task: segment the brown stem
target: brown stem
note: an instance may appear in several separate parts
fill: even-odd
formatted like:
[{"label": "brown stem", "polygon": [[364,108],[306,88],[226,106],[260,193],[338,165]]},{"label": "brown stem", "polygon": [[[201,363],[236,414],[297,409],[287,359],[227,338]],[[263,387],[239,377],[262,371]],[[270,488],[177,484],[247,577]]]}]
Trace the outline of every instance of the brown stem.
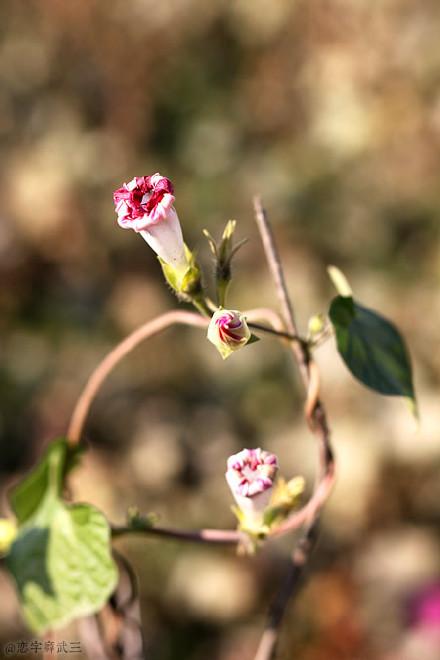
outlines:
[{"label": "brown stem", "polygon": [[67,432],[67,437],[71,446],[79,443],[83,427],[91,405],[102,384],[115,366],[142,341],[155,335],[175,324],[183,324],[203,328],[207,327],[209,320],[195,313],[177,310],[172,310],[146,323],[129,335],[113,349],[108,353],[91,374],[75,406]]},{"label": "brown stem", "polygon": [[[298,328],[296,323],[292,304],[288,293],[283,270],[278,250],[275,241],[272,228],[267,218],[266,212],[259,197],[254,197],[254,203],[255,217],[265,252],[265,254],[272,276],[280,303],[284,322],[285,322],[287,331],[292,335],[299,336]],[[308,383],[307,354],[305,354],[304,347],[300,340],[291,342],[292,350],[300,370],[301,375],[306,388]]]},{"label": "brown stem", "polygon": [[287,605],[300,586],[302,574],[317,540],[318,524],[319,518],[316,517],[297,544],[292,554],[289,568],[279,589],[270,607],[266,626],[264,631],[256,654],[254,660],[266,660],[274,657],[274,655],[277,643],[279,630]]},{"label": "brown stem", "polygon": [[248,322],[248,327],[255,330],[268,333],[276,336],[280,338],[291,340],[296,340],[307,341],[301,338],[296,335],[292,335],[287,332],[283,331],[279,331],[267,326],[258,323],[252,322]]},{"label": "brown stem", "polygon": [[149,527],[136,529],[129,527],[112,527],[112,537],[116,538],[128,534],[143,534],[168,538],[171,539],[204,543],[229,544],[237,544],[242,538],[242,533],[235,530],[204,529],[192,531],[168,528]]},{"label": "brown stem", "polygon": [[[324,408],[319,398],[319,376],[316,364],[312,361],[307,344],[299,339],[288,341],[299,369],[306,391],[305,414],[307,421],[319,440],[319,470],[313,496],[306,506],[290,516],[273,532],[274,536],[283,534],[306,523],[306,530],[293,552],[289,571],[280,587],[269,613],[267,622],[254,660],[270,660],[275,657],[276,648],[281,621],[290,599],[298,590],[299,580],[317,536],[320,509],[328,497],[334,481],[334,460],[330,442],[330,434]],[[260,199],[256,197],[254,201],[255,217],[260,233],[267,261],[274,281],[286,328],[291,335],[299,336],[292,305],[288,292],[278,251],[270,224]]]}]

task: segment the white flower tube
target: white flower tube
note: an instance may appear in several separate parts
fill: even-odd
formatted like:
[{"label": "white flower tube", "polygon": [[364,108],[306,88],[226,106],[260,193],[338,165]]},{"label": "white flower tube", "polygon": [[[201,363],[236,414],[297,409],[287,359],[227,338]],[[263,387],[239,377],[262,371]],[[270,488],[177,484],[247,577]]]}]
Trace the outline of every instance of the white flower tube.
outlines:
[{"label": "white flower tube", "polygon": [[185,252],[182,232],[178,216],[174,208],[172,206],[167,215],[166,220],[150,225],[139,233],[153,250],[164,262],[173,267],[180,272],[184,272],[188,269],[188,264]]}]

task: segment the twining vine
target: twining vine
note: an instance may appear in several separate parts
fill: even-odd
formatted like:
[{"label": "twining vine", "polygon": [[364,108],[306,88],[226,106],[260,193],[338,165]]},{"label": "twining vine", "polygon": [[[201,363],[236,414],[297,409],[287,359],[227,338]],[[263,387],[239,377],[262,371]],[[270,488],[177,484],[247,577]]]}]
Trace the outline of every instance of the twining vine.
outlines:
[{"label": "twining vine", "polygon": [[[271,226],[260,199],[254,198],[255,217],[281,312],[267,307],[243,311],[227,307],[228,291],[232,275],[232,261],[245,241],[234,243],[236,221],[229,221],[218,243],[205,228],[204,233],[215,262],[215,300],[209,297],[202,272],[194,253],[185,245],[171,181],[157,173],[151,176],[136,177],[113,193],[119,226],[138,232],[157,255],[166,281],[181,302],[192,305],[197,312],[175,309],[145,323],[115,346],[93,370],[74,407],[65,437],[50,442],[35,468],[9,492],[11,515],[0,520],[0,549],[4,566],[15,582],[24,618],[29,628],[43,636],[73,620],[93,616],[99,621],[104,609],[112,606],[120,619],[128,615],[115,596],[122,571],[128,577],[132,592],[127,602],[132,603],[137,587],[131,565],[112,548],[112,541],[123,535],[134,534],[201,543],[233,545],[242,553],[253,553],[273,538],[303,529],[292,548],[290,565],[270,606],[262,636],[253,654],[254,660],[275,659],[280,628],[289,602],[298,591],[301,576],[318,537],[320,512],[330,494],[335,478],[335,464],[325,408],[320,398],[320,374],[313,354],[319,345],[334,334],[338,351],[352,375],[365,385],[382,394],[406,397],[417,415],[409,354],[400,333],[390,321],[355,300],[345,276],[333,265],[328,272],[339,294],[330,303],[328,315],[318,314],[309,320],[307,336],[300,335]],[[179,324],[203,331],[224,360],[267,335],[276,337],[292,355],[304,387],[304,418],[317,443],[318,467],[314,488],[308,501],[300,506],[304,485],[303,477],[281,478],[277,456],[262,448],[246,448],[226,460],[226,480],[235,501],[233,510],[238,522],[235,529],[184,530],[158,526],[154,516],[130,509],[125,524],[112,524],[91,504],[71,502],[66,494],[69,474],[80,466],[84,446],[82,439],[90,408],[108,376],[123,358],[144,341]],[[95,629],[105,638],[105,626]],[[115,644],[108,656],[116,657]]]}]

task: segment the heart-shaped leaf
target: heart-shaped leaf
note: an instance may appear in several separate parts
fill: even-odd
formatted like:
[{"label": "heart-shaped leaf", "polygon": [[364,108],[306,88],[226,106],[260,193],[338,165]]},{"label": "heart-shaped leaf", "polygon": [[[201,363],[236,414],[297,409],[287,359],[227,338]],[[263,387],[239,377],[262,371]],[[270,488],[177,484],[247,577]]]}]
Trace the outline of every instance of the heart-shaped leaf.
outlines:
[{"label": "heart-shaped leaf", "polygon": [[87,504],[66,504],[61,499],[65,476],[78,459],[78,450],[70,448],[65,440],[60,439],[51,444],[38,465],[11,493],[11,504],[20,524],[17,535],[6,558],[7,567],[15,579],[25,619],[30,627],[37,633],[63,625],[75,618],[93,613],[99,610],[108,599],[117,584],[117,570],[111,554],[110,531],[106,518],[95,508]]},{"label": "heart-shaped leaf", "polygon": [[360,305],[350,297],[338,296],[332,300],[329,312],[330,319],[335,329],[338,350],[348,368],[355,377],[365,385],[384,395],[398,395],[408,397],[415,403],[415,395],[413,386],[411,365],[409,355],[404,342],[397,328],[389,321],[374,311]]},{"label": "heart-shaped leaf", "polygon": [[41,519],[41,526],[32,524],[22,527],[7,558],[7,565],[16,582],[24,616],[31,629],[38,633],[64,625],[75,618],[88,615],[99,610],[108,599],[117,584],[117,571],[110,552],[110,531],[105,517],[95,508],[87,504],[66,505],[50,497],[44,504],[45,525]]}]

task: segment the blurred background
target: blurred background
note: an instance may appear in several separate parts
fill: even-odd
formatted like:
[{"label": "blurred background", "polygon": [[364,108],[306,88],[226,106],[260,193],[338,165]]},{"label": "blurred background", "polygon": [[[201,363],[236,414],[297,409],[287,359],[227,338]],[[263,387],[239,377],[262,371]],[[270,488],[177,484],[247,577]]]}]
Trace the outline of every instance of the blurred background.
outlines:
[{"label": "blurred background", "polygon": [[[140,237],[117,228],[111,192],[133,176],[162,172],[176,185],[176,205],[188,244],[196,249],[209,274],[211,265],[202,227],[219,237],[227,219],[238,219],[238,238],[250,238],[238,255],[228,305],[239,309],[277,304],[253,220],[251,195],[261,192],[277,234],[301,330],[312,314],[326,311],[333,292],[325,268],[333,262],[347,274],[358,300],[393,319],[408,339],[422,418],[418,429],[403,400],[378,396],[355,383],[337,355],[332,339],[317,352],[338,464],[338,483],[323,515],[321,536],[303,592],[288,610],[280,642],[280,658],[308,660],[434,660],[440,658],[440,352],[438,348],[440,309],[440,5],[437,0],[237,0],[206,3],[201,0],[89,0],[85,2],[17,0],[0,5],[0,191],[0,392],[0,476],[2,489],[32,465],[48,441],[65,432],[74,403],[91,370],[111,346],[140,324],[177,305],[163,281],[156,258]],[[111,376],[92,408],[85,432],[90,450],[72,480],[75,497],[100,506],[114,523],[122,523],[129,504],[159,514],[162,525],[233,527],[224,473],[226,457],[244,447],[261,446],[278,454],[285,477],[303,474],[312,487],[317,449],[302,420],[302,391],[287,356],[274,340],[265,339],[224,362],[198,329],[171,330],[138,348]],[[239,558],[230,550],[131,537],[116,544],[139,574],[143,625],[148,655],[153,660],[246,660],[253,657],[269,601],[285,570],[292,538],[272,544],[254,558]],[[0,642],[32,638],[22,625],[10,579],[0,573]],[[56,638],[79,639],[74,628]]]}]

